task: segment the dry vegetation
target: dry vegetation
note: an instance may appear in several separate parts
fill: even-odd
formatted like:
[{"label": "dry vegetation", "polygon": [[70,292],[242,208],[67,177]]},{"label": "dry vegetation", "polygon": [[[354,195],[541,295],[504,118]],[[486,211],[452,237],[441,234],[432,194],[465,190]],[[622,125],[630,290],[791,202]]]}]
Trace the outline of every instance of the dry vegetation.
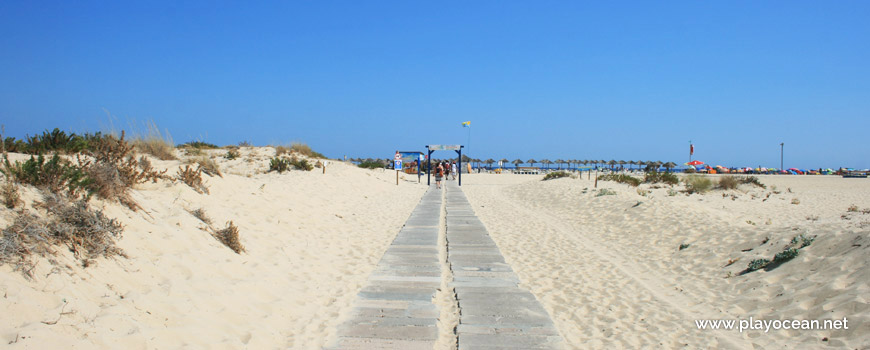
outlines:
[{"label": "dry vegetation", "polygon": [[219,230],[215,231],[215,235],[218,240],[226,246],[238,254],[246,250],[241,243],[239,237],[239,232],[238,227],[234,225],[232,221],[229,221],[226,228]]},{"label": "dry vegetation", "polygon": [[717,186],[719,189],[728,190],[736,189],[739,183],[737,179],[735,177],[731,176],[723,176],[719,178],[718,186]]},{"label": "dry vegetation", "polygon": [[684,180],[686,188],[687,193],[703,193],[709,191],[712,187],[712,181],[708,178],[703,176],[697,175],[688,175]]},{"label": "dry vegetation", "polygon": [[0,189],[0,196],[2,196],[3,205],[7,208],[12,209],[18,206],[22,203],[18,190],[18,186],[12,181],[7,179],[4,183]]},{"label": "dry vegetation", "polygon": [[286,154],[292,154],[301,155],[309,158],[322,159],[327,158],[322,154],[311,149],[311,147],[304,143],[297,142],[293,142],[290,146],[281,145],[273,146],[276,151],[276,156],[280,156]]},{"label": "dry vegetation", "polygon": [[200,157],[188,159],[184,162],[187,164],[197,164],[204,174],[211,176],[217,176],[222,177],[222,174],[216,161],[212,159],[205,156],[200,156]]},{"label": "dry vegetation", "polygon": [[240,241],[238,227],[234,225],[232,221],[229,221],[226,228],[217,230],[213,227],[212,220],[207,215],[203,208],[189,211],[192,215],[207,225],[205,229],[211,233],[217,240],[238,254],[246,250]]},{"label": "dry vegetation", "polygon": [[177,172],[176,179],[182,181],[193,189],[197,192],[201,194],[210,194],[208,189],[203,182],[202,175],[203,172],[201,167],[199,166],[195,169],[188,165],[183,166],[185,167],[180,167]]},{"label": "dry vegetation", "polygon": [[107,217],[101,211],[90,209],[86,201],[82,199],[72,202],[65,196],[54,194],[44,194],[44,201],[37,206],[44,211],[44,218],[26,211],[20,211],[15,218],[13,224],[3,230],[0,240],[0,262],[13,265],[26,276],[32,277],[31,271],[36,264],[31,258],[31,254],[46,255],[53,252],[55,246],[66,246],[86,268],[98,257],[124,256],[124,252],[115,246],[115,239],[119,239],[124,228],[115,220]]},{"label": "dry vegetation", "polygon": [[175,147],[171,136],[168,131],[163,134],[153,121],[146,122],[146,132],[135,133],[131,139],[131,142],[138,152],[149,154],[161,160],[173,160],[177,159],[174,153]]}]

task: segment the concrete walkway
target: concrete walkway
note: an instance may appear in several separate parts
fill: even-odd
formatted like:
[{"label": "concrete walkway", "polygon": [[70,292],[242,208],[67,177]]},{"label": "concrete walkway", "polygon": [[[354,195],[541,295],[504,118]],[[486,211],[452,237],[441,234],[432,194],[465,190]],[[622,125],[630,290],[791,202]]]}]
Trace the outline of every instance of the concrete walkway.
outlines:
[{"label": "concrete walkway", "polygon": [[562,349],[562,341],[547,312],[530,292],[518,286],[519,279],[504,259],[482,222],[478,219],[461,189],[452,182],[446,185],[446,230],[448,246],[448,259],[453,275],[453,284],[460,311],[459,324],[456,330],[459,349]]},{"label": "concrete walkway", "polygon": [[338,344],[330,349],[432,349],[438,335],[437,321],[440,312],[433,302],[434,295],[441,284],[441,267],[438,257],[438,238],[443,194],[432,186],[426,193],[386,252],[358,296],[350,317],[338,328]]},{"label": "concrete walkway", "polygon": [[[449,284],[454,288],[459,310],[459,323],[455,330],[458,349],[556,349],[562,347],[562,341],[547,313],[531,293],[518,287],[519,280],[503,257],[455,181],[445,181],[447,260],[454,279]],[[438,238],[442,205],[442,191],[432,186],[425,194],[385,254],[359,294],[349,318],[339,327],[337,344],[327,349],[432,349],[439,335],[438,322],[440,311],[434,302],[442,277],[438,251]]]}]

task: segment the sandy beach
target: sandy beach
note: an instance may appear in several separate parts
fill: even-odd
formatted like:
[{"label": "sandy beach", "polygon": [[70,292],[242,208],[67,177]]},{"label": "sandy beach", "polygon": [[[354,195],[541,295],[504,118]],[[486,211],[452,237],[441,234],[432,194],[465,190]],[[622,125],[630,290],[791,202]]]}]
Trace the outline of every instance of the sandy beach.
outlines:
[{"label": "sandy beach", "polygon": [[[686,196],[681,187],[619,184],[580,177],[541,181],[541,175],[465,174],[462,188],[472,207],[525,287],[543,304],[568,348],[867,348],[870,344],[870,276],[868,247],[870,184],[866,179],[847,179],[831,176],[759,176],[766,189],[748,185]],[[205,177],[210,194],[200,194],[176,180],[138,185],[130,194],[142,209],[135,212],[117,203],[93,199],[90,204],[124,224],[123,236],[116,242],[128,257],[98,258],[86,268],[64,247],[55,247],[54,255],[36,256],[31,279],[7,264],[0,266],[0,305],[6,312],[0,323],[2,346],[13,349],[76,348],[156,349],[161,348],[274,348],[319,349],[328,344],[362,286],[428,187],[411,175],[402,175],[397,187],[395,171],[361,169],[351,164],[331,160],[326,170],[267,172],[272,147],[242,147],[239,159],[223,159],[224,150],[204,151],[219,164],[223,176]],[[698,330],[695,319],[750,319],[849,319],[849,330],[774,330],[770,331]],[[816,238],[797,257],[773,269],[740,274],[752,259],[773,257],[799,235]],[[217,241],[190,211],[202,208],[217,227],[233,220],[246,251],[238,255]],[[38,212],[39,192],[31,187],[21,187],[26,210]],[[186,159],[175,161],[152,160],[158,169],[176,169]],[[17,211],[2,208],[0,226],[9,227]],[[24,160],[28,156],[13,153],[12,160]],[[614,192],[610,195],[598,195],[603,188]]]},{"label": "sandy beach", "polygon": [[[219,163],[224,177],[205,177],[210,194],[199,194],[183,183],[162,181],[142,185],[131,194],[143,209],[135,213],[120,205],[92,199],[92,206],[119,220],[126,227],[118,244],[129,258],[96,259],[96,263],[84,269],[65,247],[56,247],[57,256],[39,257],[30,281],[7,265],[0,266],[0,307],[5,311],[0,324],[2,346],[14,349],[82,348],[160,349],[164,348],[257,349],[286,348],[319,349],[336,326],[339,312],[349,304],[426,189],[410,177],[397,187],[394,172],[365,170],[333,160],[324,175],[321,170],[264,173],[275,149],[242,147],[239,160],[222,159],[225,150],[206,151]],[[201,228],[205,225],[188,212],[201,207],[218,227],[231,220],[239,227],[240,238],[247,251],[237,255]],[[28,211],[40,197],[33,188],[22,190]],[[8,226],[15,211],[3,208],[0,217],[0,227]],[[155,161],[155,166],[176,169],[181,161]],[[11,155],[20,160],[30,157]]]},{"label": "sandy beach", "polygon": [[[642,197],[635,187],[601,180],[597,188],[613,190],[615,195],[596,196],[594,180],[566,178],[546,181],[535,175],[475,175],[464,178],[463,190],[513,268],[548,310],[568,345],[573,348],[637,348],[641,347],[688,348],[730,347],[749,348],[867,348],[870,344],[870,309],[867,298],[870,293],[868,238],[870,215],[848,211],[848,207],[870,208],[870,183],[865,179],[810,176],[759,176],[766,189],[744,185],[735,190],[716,190],[703,194],[668,194],[669,186],[652,190],[648,184],[639,186],[652,192]],[[747,319],[849,319],[850,330],[831,331],[790,330],[760,331],[697,330],[694,319]],[[738,276],[753,258],[771,258],[799,234],[816,237],[811,246],[801,249],[800,256],[770,271],[761,270]]]}]

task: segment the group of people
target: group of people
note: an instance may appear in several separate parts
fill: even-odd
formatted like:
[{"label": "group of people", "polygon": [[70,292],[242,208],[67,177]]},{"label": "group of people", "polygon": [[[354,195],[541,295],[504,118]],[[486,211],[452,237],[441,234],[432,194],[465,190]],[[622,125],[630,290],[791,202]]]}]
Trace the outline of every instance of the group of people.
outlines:
[{"label": "group of people", "polygon": [[445,161],[438,164],[434,170],[435,179],[436,183],[436,188],[441,189],[441,183],[442,177],[446,179],[450,175],[454,181],[458,172],[458,168],[456,162],[449,163]]}]

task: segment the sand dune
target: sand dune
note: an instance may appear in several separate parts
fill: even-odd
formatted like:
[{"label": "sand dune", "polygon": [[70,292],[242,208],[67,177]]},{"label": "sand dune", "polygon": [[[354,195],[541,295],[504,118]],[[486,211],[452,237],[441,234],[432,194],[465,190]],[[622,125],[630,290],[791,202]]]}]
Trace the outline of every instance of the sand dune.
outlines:
[{"label": "sand dune", "polygon": [[[323,175],[321,170],[263,174],[275,149],[267,148],[242,148],[242,158],[228,161],[219,156],[227,151],[208,151],[219,162],[224,177],[205,177],[211,195],[200,195],[184,184],[164,182],[142,185],[131,194],[144,209],[136,213],[117,204],[92,200],[92,204],[126,225],[118,244],[130,258],[98,259],[95,265],[84,268],[63,248],[58,248],[58,257],[40,258],[31,281],[7,265],[0,266],[0,304],[5,314],[0,320],[0,342],[11,348],[109,348],[142,349],[190,347],[215,349],[280,348],[319,349],[335,327],[340,310],[349,305],[426,188],[409,177],[396,187],[394,171],[368,170],[333,161]],[[218,227],[231,220],[238,226],[246,252],[237,255],[200,228],[206,226],[187,211],[202,208]],[[15,213],[3,208],[0,225],[5,228]],[[24,190],[29,209],[38,198],[36,190]],[[155,166],[176,169],[180,161],[154,161]]]},{"label": "sand dune", "polygon": [[[464,178],[464,191],[504,254],[524,282],[545,305],[568,344],[575,348],[650,347],[726,347],[791,348],[832,346],[846,348],[870,347],[870,308],[868,304],[870,215],[846,212],[850,204],[870,209],[870,181],[829,177],[761,177],[768,190],[741,185],[737,190],[711,192],[703,195],[668,195],[668,188],[652,189],[650,194],[642,197],[634,187],[610,182],[599,182],[599,188],[613,189],[617,195],[597,196],[591,180],[568,178],[542,182],[540,176],[518,175],[475,175]],[[838,331],[795,330],[751,331],[698,330],[693,319],[749,319],[827,319],[848,317],[852,328]],[[752,258],[771,258],[800,233],[817,239],[796,258],[771,271],[758,271],[738,276]],[[799,198],[799,204],[792,204],[792,198]],[[690,245],[679,251],[680,244]]]},{"label": "sand dune", "polygon": [[[761,176],[767,190],[742,184],[738,189],[689,195],[677,191],[683,187],[636,188],[602,180],[597,190],[587,177],[540,181],[542,176],[472,174],[463,176],[463,191],[517,275],[549,312],[567,345],[573,348],[870,348],[870,251],[870,213],[870,181],[823,176]],[[367,170],[333,161],[324,175],[321,170],[266,173],[273,148],[242,148],[240,159],[225,160],[220,149],[206,152],[219,163],[224,177],[206,177],[211,195],[199,194],[183,183],[163,181],[138,186],[131,195],[143,209],[136,213],[118,204],[92,199],[92,204],[126,225],[118,244],[129,257],[101,258],[85,269],[64,247],[56,247],[56,255],[38,258],[31,280],[7,265],[0,266],[0,305],[6,311],[0,322],[0,345],[11,348],[221,348],[276,348],[318,349],[334,336],[338,322],[425,191],[414,176],[403,175],[398,187],[393,171]],[[695,319],[849,319],[849,330],[775,330],[770,331],[698,330]],[[238,255],[217,241],[189,211],[202,208],[218,228],[233,220],[247,251]],[[796,257],[776,268],[739,275],[753,259],[773,257],[801,235],[816,239]],[[26,187],[21,190],[29,211],[40,198],[37,190]],[[16,215],[13,210],[1,209],[0,227],[6,227]],[[153,161],[156,166],[175,171],[182,161]],[[616,194],[599,196],[601,189],[613,190]]]}]

